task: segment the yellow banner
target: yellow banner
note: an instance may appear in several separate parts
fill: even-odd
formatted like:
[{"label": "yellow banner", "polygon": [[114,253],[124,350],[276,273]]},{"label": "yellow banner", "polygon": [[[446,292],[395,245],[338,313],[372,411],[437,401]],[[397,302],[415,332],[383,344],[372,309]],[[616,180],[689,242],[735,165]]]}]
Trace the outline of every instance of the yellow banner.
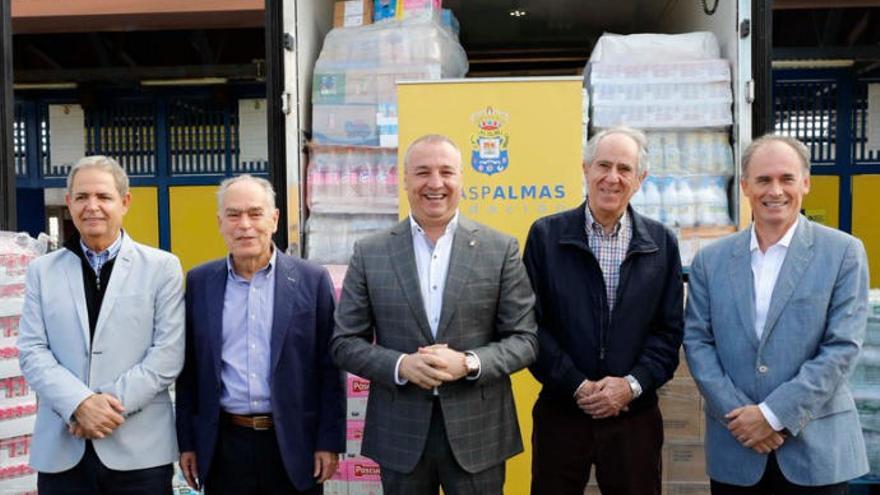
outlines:
[{"label": "yellow banner", "polygon": [[[398,85],[399,144],[398,167],[401,183],[403,179],[403,157],[407,146],[421,135],[438,133],[450,137],[462,151],[463,195],[459,208],[464,216],[515,236],[523,247],[529,227],[538,218],[576,206],[583,201],[582,144],[582,78],[535,78],[529,79],[458,80]],[[527,370],[513,375],[513,389],[525,452],[508,461],[504,495],[528,495],[530,483],[532,411],[540,386]],[[401,189],[400,202],[401,219],[409,214],[406,193]]]},{"label": "yellow banner", "polygon": [[[398,166],[401,182],[403,175],[403,156],[408,145],[423,134],[442,134],[451,138],[462,151],[463,195],[459,208],[464,216],[515,236],[523,244],[530,226],[537,218],[578,205],[583,201],[582,147],[582,78],[564,78],[453,80],[399,84],[398,88],[399,136]],[[400,191],[400,218],[410,214],[405,191]]]}]

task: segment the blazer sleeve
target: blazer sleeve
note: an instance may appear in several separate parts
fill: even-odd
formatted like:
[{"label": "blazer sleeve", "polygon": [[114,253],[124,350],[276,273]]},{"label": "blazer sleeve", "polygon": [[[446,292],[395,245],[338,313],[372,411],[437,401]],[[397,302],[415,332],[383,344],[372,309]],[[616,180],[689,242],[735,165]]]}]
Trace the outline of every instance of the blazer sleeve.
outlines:
[{"label": "blazer sleeve", "polygon": [[659,308],[651,322],[647,336],[637,363],[630,372],[638,381],[644,392],[655,390],[671,379],[679,363],[679,351],[683,338],[683,284],[680,252],[675,238],[671,235],[667,235],[666,255],[668,268],[662,293],[657,295],[660,299]]},{"label": "blazer sleeve", "polygon": [[320,412],[318,420],[318,431],[315,450],[333,452],[345,452],[345,401],[343,379],[339,369],[334,365],[330,353],[330,342],[334,328],[334,303],[332,282],[328,272],[324,269],[318,285],[316,317],[318,369],[320,402]]},{"label": "blazer sleeve", "polygon": [[193,315],[196,313],[193,306],[193,295],[197,290],[199,282],[194,280],[192,272],[188,272],[186,279],[185,304],[185,356],[183,368],[176,381],[175,415],[178,444],[180,452],[195,451],[196,445],[193,421],[198,412],[198,382],[197,373],[198,365],[195,352],[194,337]]},{"label": "blazer sleeve", "polygon": [[18,341],[20,366],[23,374],[29,385],[40,398],[41,407],[47,406],[57,413],[66,424],[70,421],[79,404],[94,393],[86,384],[58,362],[51,349],[43,316],[41,293],[42,276],[35,262],[27,268],[25,299],[20,324]]},{"label": "blazer sleeve", "polygon": [[335,363],[341,368],[364,378],[393,387],[397,385],[394,380],[395,366],[402,353],[374,344],[375,330],[375,322],[372,311],[364,264],[364,257],[360,243],[356,243],[346,274],[339,303],[335,313],[335,327],[330,346],[330,352]]},{"label": "blazer sleeve", "polygon": [[869,279],[866,255],[863,244],[857,239],[851,237],[837,273],[831,296],[825,324],[825,334],[814,357],[803,364],[797,374],[790,380],[781,384],[765,398],[765,403],[793,435],[797,435],[838,390],[838,386],[848,375],[856,361],[866,328]]},{"label": "blazer sleeve", "polygon": [[706,409],[709,415],[719,421],[724,422],[724,415],[734,409],[755,403],[735,385],[722,366],[717,352],[711,313],[712,295],[708,286],[709,282],[703,252],[699,252],[690,266],[684,335],[684,343],[688,365],[691,373],[706,402]]},{"label": "blazer sleeve", "polygon": [[537,332],[534,313],[535,297],[519,253],[517,241],[511,237],[507,244],[499,280],[499,299],[496,310],[494,334],[498,338],[487,345],[470,350],[477,355],[480,361],[480,375],[476,381],[484,383],[509,375],[533,363],[537,356],[538,349]]},{"label": "blazer sleeve", "polygon": [[124,372],[115,381],[99,386],[99,391],[111,394],[118,398],[125,408],[125,415],[129,416],[138,412],[161,391],[167,389],[174,381],[182,369],[184,358],[184,325],[183,277],[181,266],[177,256],[163,256],[163,262],[156,269],[160,272],[156,282],[153,315],[153,339],[150,347],[141,361]]},{"label": "blazer sleeve", "polygon": [[567,352],[561,347],[555,333],[559,330],[546,325],[546,310],[543,298],[545,279],[547,275],[546,256],[544,249],[544,233],[534,224],[529,232],[524,253],[524,263],[526,271],[532,283],[535,295],[535,315],[537,323],[537,340],[539,349],[536,361],[531,365],[530,370],[534,377],[544,385],[569,396],[573,396],[578,387],[587,377],[574,364]]}]

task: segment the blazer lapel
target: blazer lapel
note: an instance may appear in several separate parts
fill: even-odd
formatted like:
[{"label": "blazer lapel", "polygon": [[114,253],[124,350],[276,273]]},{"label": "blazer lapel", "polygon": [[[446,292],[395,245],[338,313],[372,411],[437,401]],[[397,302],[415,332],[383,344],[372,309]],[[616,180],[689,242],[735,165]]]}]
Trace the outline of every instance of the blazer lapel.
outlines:
[{"label": "blazer lapel", "polygon": [[86,349],[90,349],[91,343],[91,339],[89,333],[88,310],[86,304],[81,259],[71,252],[70,256],[66,256],[65,270],[65,274],[76,311],[78,320]]},{"label": "blazer lapel", "polygon": [[795,290],[812,258],[812,229],[807,218],[801,217],[793,236],[775,285],[773,291],[762,336],[762,343],[766,341],[773,330],[782,312]]},{"label": "blazer lapel", "polygon": [[419,282],[412,237],[410,228],[409,217],[402,221],[391,231],[390,244],[390,251],[393,262],[391,263],[399,284],[408,303],[422,332],[429,342],[433,342],[434,338],[431,333],[421,296],[421,291]]},{"label": "blazer lapel", "polygon": [[207,282],[202,309],[206,314],[208,335],[208,343],[211,347],[211,352],[217,383],[221,383],[221,372],[222,366],[221,357],[223,337],[222,329],[223,313],[225,298],[225,291],[228,275],[228,269],[226,257],[217,263],[216,269],[211,273]]},{"label": "blazer lapel", "polygon": [[747,229],[739,233],[732,250],[732,256],[729,266],[729,272],[733,298],[737,307],[743,329],[746,333],[750,343],[757,349],[759,343],[755,330],[755,298],[753,276],[751,267],[750,238],[750,231]]},{"label": "blazer lapel", "polygon": [[99,339],[107,323],[108,318],[111,314],[120,290],[125,286],[128,277],[132,269],[134,244],[130,238],[126,233],[123,237],[119,252],[115,259],[109,281],[104,295],[96,324],[94,336],[95,342]]},{"label": "blazer lapel", "polygon": [[289,261],[280,251],[276,256],[274,298],[273,317],[270,341],[270,370],[274,370],[280,359],[282,349],[294,312],[294,308],[299,306],[299,302],[295,288],[299,278],[295,265]]},{"label": "blazer lapel", "polygon": [[450,261],[443,296],[443,305],[437,331],[437,342],[443,342],[442,337],[457,308],[458,302],[473,263],[478,244],[475,235],[478,229],[475,224],[460,216],[459,223],[454,239],[450,255]]}]

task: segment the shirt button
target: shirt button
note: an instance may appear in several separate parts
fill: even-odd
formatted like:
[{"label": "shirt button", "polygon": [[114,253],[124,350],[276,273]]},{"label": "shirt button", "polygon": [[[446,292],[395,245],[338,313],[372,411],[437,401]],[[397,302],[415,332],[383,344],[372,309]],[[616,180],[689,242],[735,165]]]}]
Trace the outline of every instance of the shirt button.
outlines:
[{"label": "shirt button", "polygon": [[433,290],[437,290],[437,286],[436,285],[432,287]]},{"label": "shirt button", "polygon": [[256,345],[254,344],[252,344],[251,347],[252,349],[256,349]]},{"label": "shirt button", "polygon": [[251,315],[251,319],[255,319],[255,315]]},{"label": "shirt button", "polygon": [[769,368],[767,366],[762,364],[763,365],[759,365],[757,369],[759,373],[763,374],[768,372]]}]

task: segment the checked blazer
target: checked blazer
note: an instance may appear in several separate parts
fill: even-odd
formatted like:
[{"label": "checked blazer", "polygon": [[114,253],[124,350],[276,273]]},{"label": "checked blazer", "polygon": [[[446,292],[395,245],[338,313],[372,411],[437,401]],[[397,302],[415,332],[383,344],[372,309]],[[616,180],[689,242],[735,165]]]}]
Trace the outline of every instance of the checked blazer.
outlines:
[{"label": "checked blazer", "polygon": [[347,272],[335,318],[336,326],[330,349],[335,362],[342,368],[372,381],[361,453],[388,468],[405,473],[412,472],[424,449],[432,413],[433,392],[410,383],[400,386],[394,382],[395,367],[401,355],[435,343],[444,343],[454,350],[475,352],[482,364],[478,380],[464,379],[439,386],[438,392],[448,438],[454,457],[464,470],[475,473],[498,464],[523,450],[509,375],[535,361],[537,349],[533,292],[520,258],[516,239],[461,217],[454,238],[436,339],[432,336],[421,298],[410,224],[407,218],[391,230],[365,238],[357,243]]}]

